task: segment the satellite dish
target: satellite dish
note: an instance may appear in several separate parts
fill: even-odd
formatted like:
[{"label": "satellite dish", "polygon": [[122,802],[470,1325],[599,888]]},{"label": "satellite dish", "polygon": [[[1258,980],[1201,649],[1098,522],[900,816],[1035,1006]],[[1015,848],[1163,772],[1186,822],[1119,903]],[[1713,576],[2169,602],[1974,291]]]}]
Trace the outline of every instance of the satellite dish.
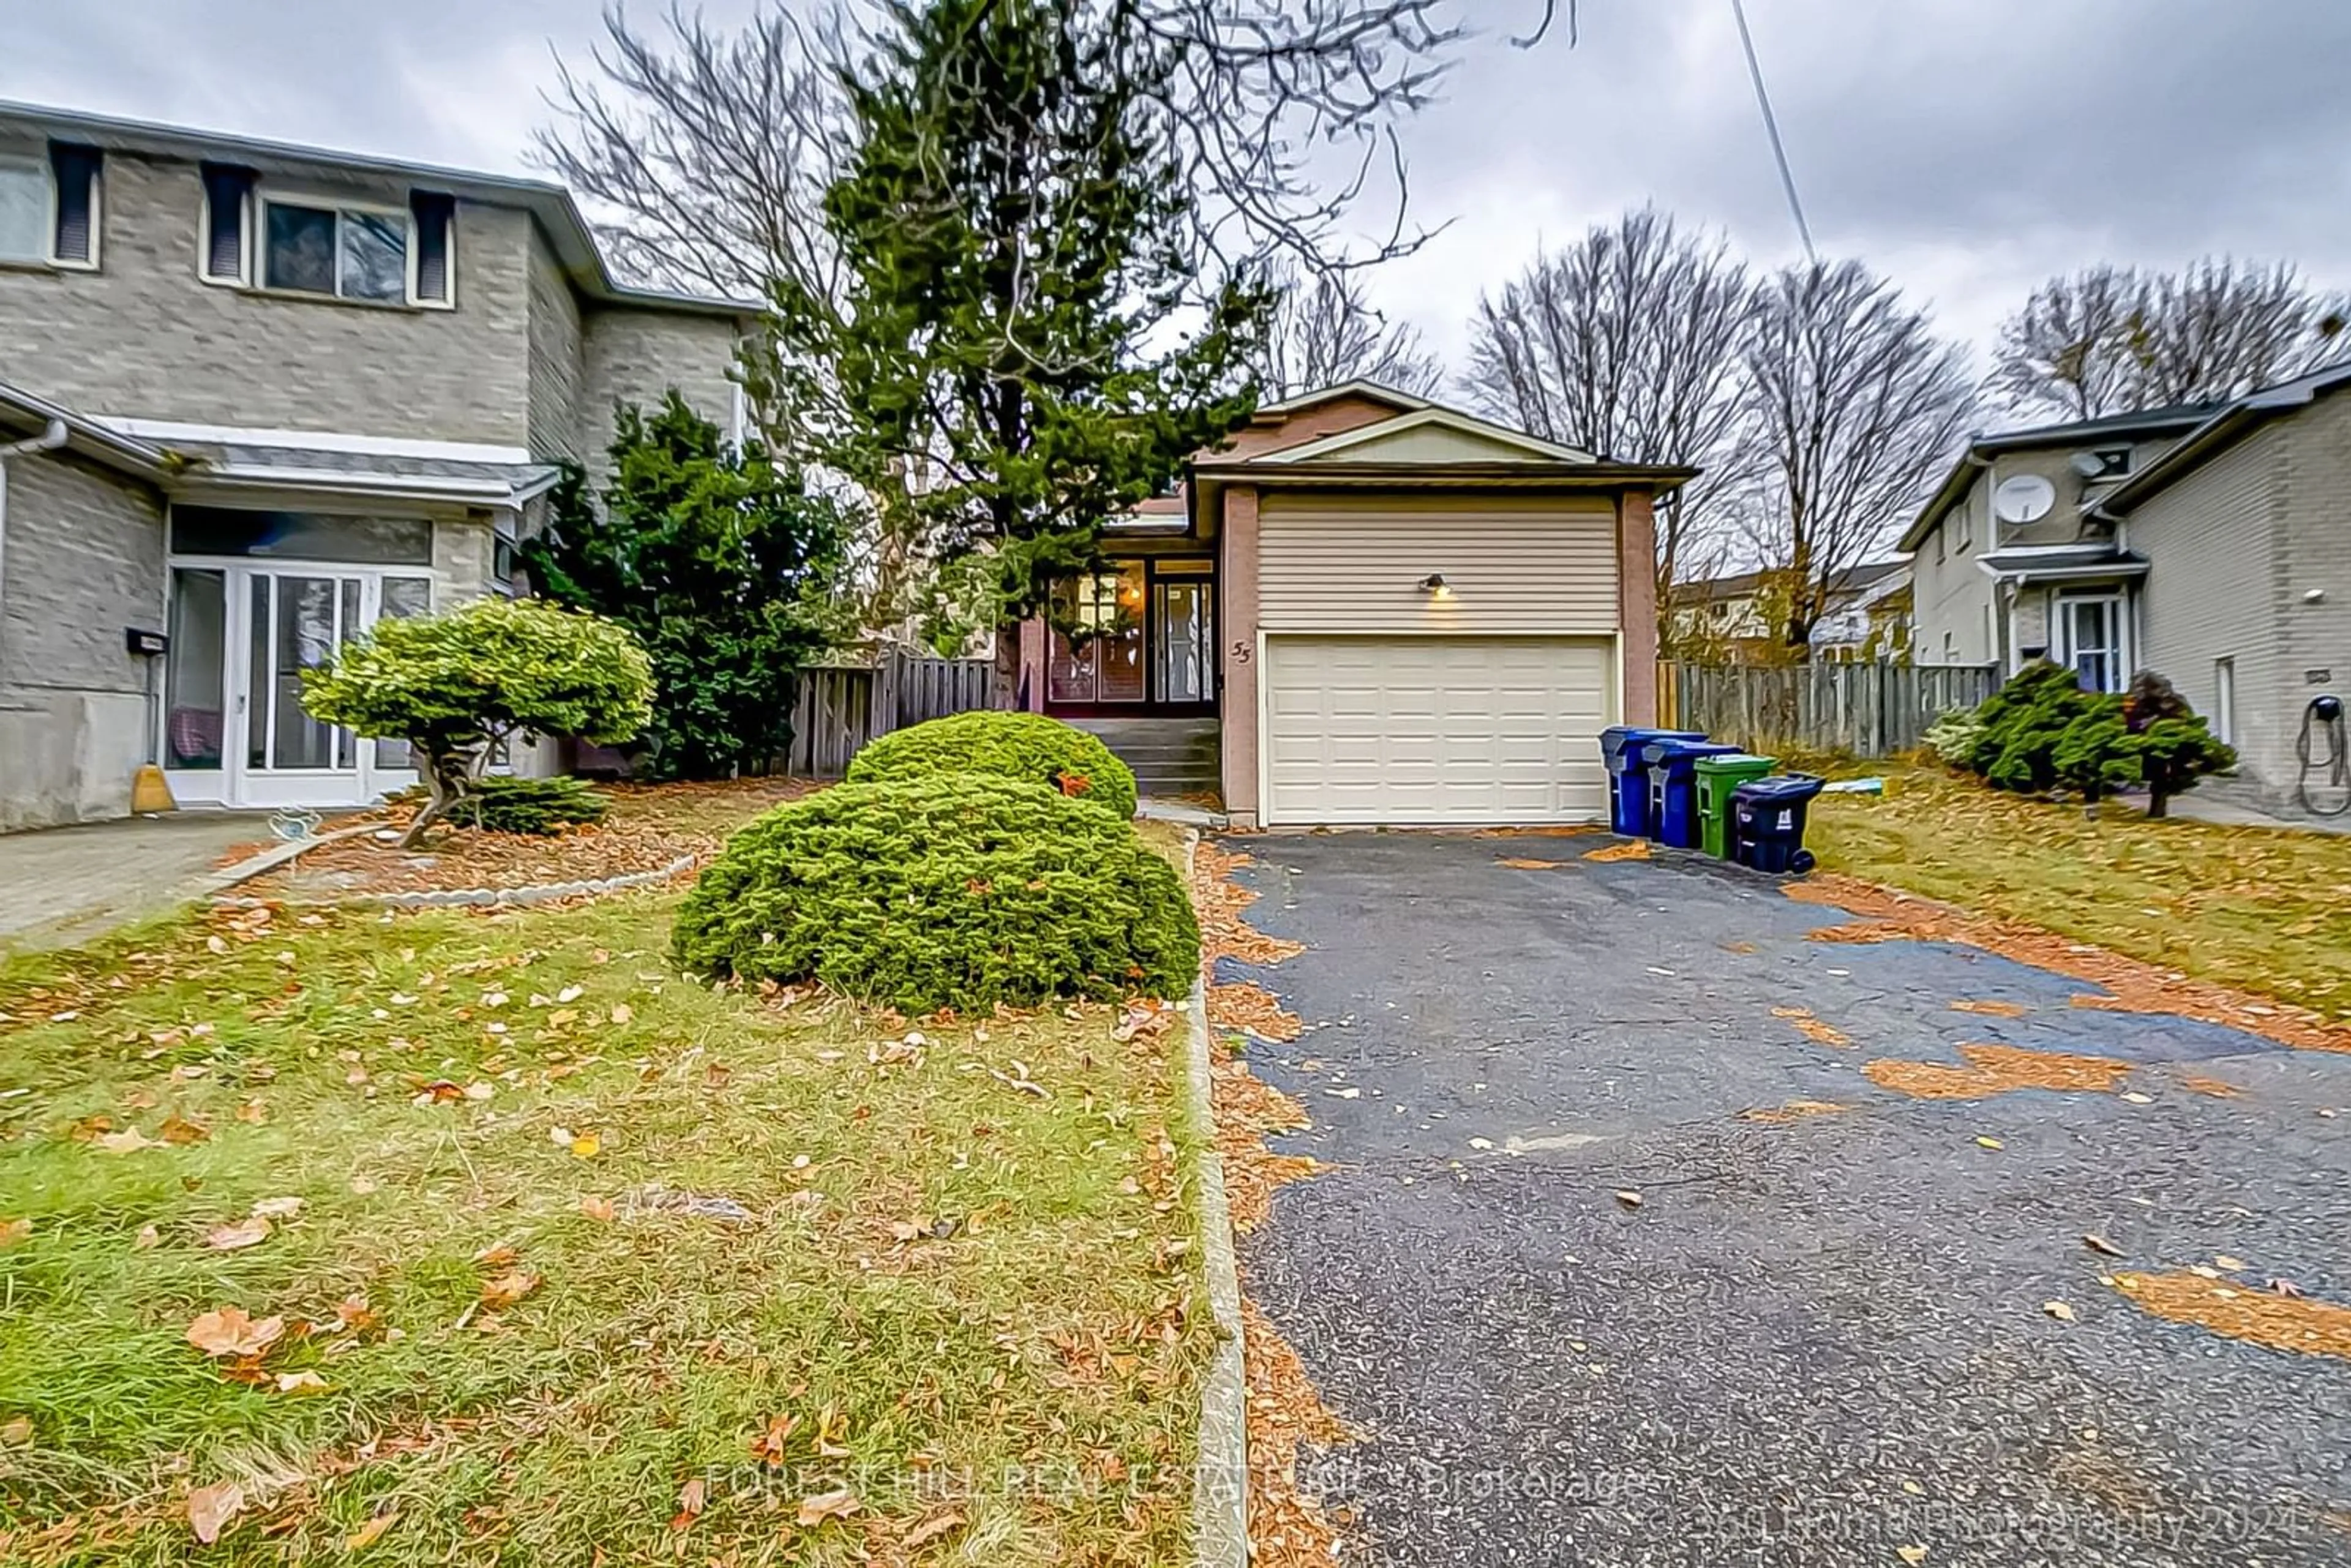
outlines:
[{"label": "satellite dish", "polygon": [[2076,452],[2068,462],[2074,472],[2085,479],[2095,480],[2105,476],[2110,472],[2106,459],[2097,452]]},{"label": "satellite dish", "polygon": [[2001,482],[1994,491],[1993,501],[1996,517],[2003,523],[2021,525],[2032,523],[2047,516],[2053,507],[2056,497],[2055,486],[2046,477],[2027,475],[2015,476]]}]

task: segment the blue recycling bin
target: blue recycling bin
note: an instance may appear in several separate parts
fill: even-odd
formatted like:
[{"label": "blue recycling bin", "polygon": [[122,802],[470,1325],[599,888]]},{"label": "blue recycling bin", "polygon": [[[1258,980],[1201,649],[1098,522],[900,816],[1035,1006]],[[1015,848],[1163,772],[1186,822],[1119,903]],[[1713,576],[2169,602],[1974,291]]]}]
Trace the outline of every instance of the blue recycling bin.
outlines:
[{"label": "blue recycling bin", "polygon": [[1695,766],[1700,758],[1742,754],[1741,747],[1710,742],[1701,739],[1659,739],[1643,747],[1649,783],[1648,837],[1669,847],[1694,849],[1700,845],[1700,821],[1698,809]]},{"label": "blue recycling bin", "polygon": [[1648,832],[1650,789],[1646,762],[1646,748],[1651,743],[1667,739],[1704,741],[1702,733],[1619,726],[1604,729],[1600,739],[1604,761],[1610,776],[1611,830],[1621,836],[1640,837]]},{"label": "blue recycling bin", "polygon": [[1733,792],[1730,828],[1732,859],[1756,870],[1776,873],[1802,873],[1813,869],[1816,859],[1802,844],[1810,801],[1820,793],[1826,780],[1817,776],[1789,773],[1740,784]]}]

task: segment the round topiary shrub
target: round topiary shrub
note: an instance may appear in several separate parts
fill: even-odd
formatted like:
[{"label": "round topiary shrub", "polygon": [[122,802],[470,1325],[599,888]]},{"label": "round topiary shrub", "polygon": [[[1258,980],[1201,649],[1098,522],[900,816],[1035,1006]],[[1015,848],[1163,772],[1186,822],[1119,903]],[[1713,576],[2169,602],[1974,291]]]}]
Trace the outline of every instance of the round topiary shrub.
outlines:
[{"label": "round topiary shrub", "polygon": [[1133,816],[1138,800],[1133,771],[1095,736],[1039,714],[977,710],[924,723],[875,739],[854,757],[845,777],[852,783],[934,777],[956,773],[991,774],[1045,785],[1103,808],[1123,821]]},{"label": "round topiary shrub", "polygon": [[1119,820],[1040,785],[971,773],[843,785],[772,810],[736,834],[683,903],[673,935],[676,958],[694,972],[785,983],[815,980],[849,996],[920,1014],[948,1008],[967,1011],[1071,997],[1108,999],[1137,992],[1176,997],[1188,990],[1198,965],[1199,928],[1176,871]]}]

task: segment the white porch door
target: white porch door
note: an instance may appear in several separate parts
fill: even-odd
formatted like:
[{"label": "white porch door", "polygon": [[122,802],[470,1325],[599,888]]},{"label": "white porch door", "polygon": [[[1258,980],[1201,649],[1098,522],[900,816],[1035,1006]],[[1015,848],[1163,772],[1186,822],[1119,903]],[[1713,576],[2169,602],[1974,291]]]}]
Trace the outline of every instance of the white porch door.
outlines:
[{"label": "white porch door", "polygon": [[2129,663],[2125,643],[2124,601],[2119,594],[2060,599],[2061,628],[2066,663],[2074,670],[2082,688],[2094,693],[2119,693],[2127,685]]},{"label": "white porch door", "polygon": [[423,614],[430,608],[430,579],[320,566],[238,567],[229,570],[225,671],[230,701],[223,750],[228,802],[249,807],[359,805],[418,780],[404,742],[369,740],[312,718],[301,708],[301,670],[324,664],[342,643],[356,639],[381,617]]}]

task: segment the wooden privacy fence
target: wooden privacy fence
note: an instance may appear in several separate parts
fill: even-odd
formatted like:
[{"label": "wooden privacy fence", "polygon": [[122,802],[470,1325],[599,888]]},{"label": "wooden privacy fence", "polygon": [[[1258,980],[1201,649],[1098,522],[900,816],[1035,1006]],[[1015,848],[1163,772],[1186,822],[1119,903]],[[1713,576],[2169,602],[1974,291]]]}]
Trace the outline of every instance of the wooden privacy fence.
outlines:
[{"label": "wooden privacy fence", "polygon": [[1989,665],[1913,666],[1879,663],[1822,663],[1800,666],[1712,665],[1675,662],[1659,664],[1659,723],[1664,727],[1704,731],[1711,737],[1761,751],[1790,747],[1842,752],[1863,758],[1882,758],[1919,746],[1935,718],[1950,709],[1971,707],[1990,695],[2000,685],[1996,667]]},{"label": "wooden privacy fence", "polygon": [[781,759],[784,773],[827,779],[841,777],[852,757],[873,738],[929,719],[992,706],[995,664],[986,659],[946,660],[893,648],[883,651],[871,666],[821,666],[803,672],[794,715],[789,755]]}]

